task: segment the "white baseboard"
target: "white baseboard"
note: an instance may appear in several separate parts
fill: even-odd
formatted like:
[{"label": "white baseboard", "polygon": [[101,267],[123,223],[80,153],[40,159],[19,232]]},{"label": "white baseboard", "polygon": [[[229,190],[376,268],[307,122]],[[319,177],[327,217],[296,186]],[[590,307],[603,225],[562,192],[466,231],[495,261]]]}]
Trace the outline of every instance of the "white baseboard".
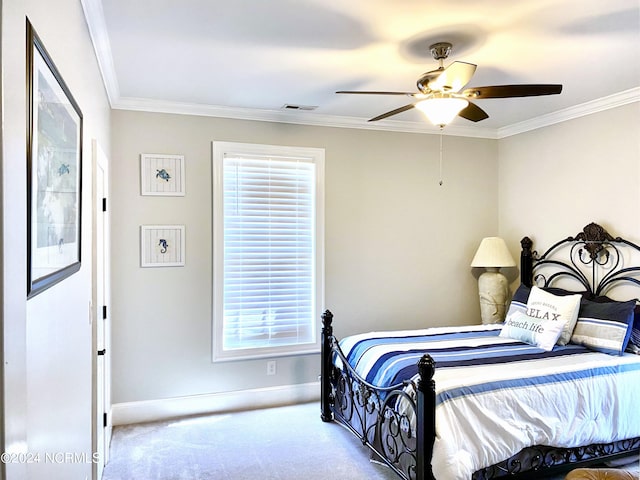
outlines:
[{"label": "white baseboard", "polygon": [[113,426],[154,421],[191,415],[226,412],[279,406],[320,400],[320,382],[309,383],[220,393],[197,395],[145,401],[117,403],[112,405],[112,418]]}]

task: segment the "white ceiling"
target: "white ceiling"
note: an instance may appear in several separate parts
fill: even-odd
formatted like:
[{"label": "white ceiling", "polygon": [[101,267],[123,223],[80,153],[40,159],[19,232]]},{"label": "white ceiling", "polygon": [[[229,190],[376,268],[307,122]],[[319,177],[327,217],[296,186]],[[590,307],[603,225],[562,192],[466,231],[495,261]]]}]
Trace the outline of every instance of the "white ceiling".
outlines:
[{"label": "white ceiling", "polygon": [[[479,65],[468,86],[532,83],[561,83],[564,87],[561,95],[525,98],[476,100],[491,117],[477,124],[458,117],[447,127],[448,133],[497,137],[617,105],[640,100],[640,1],[632,0],[191,0],[82,0],[112,107],[355,127],[418,131],[433,129],[415,108],[381,122],[366,123],[369,118],[411,102],[408,97],[336,95],[335,90],[370,90],[417,91],[415,83],[420,74],[438,67],[428,50],[431,44],[441,40],[453,43],[453,50],[445,65],[457,60]],[[286,104],[318,107],[311,111],[281,109]]]}]

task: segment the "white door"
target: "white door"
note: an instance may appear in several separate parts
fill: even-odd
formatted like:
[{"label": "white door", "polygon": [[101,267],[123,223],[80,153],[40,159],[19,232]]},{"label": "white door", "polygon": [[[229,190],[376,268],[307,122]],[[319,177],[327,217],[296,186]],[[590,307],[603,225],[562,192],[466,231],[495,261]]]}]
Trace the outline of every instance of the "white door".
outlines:
[{"label": "white door", "polygon": [[108,161],[105,154],[94,139],[93,144],[93,163],[95,175],[94,216],[94,245],[95,249],[94,266],[94,274],[93,311],[95,337],[94,402],[94,450],[95,454],[94,471],[94,479],[101,480],[104,465],[108,462],[112,424],[110,412],[111,405],[110,396],[110,327],[109,304],[109,225],[108,202]]}]

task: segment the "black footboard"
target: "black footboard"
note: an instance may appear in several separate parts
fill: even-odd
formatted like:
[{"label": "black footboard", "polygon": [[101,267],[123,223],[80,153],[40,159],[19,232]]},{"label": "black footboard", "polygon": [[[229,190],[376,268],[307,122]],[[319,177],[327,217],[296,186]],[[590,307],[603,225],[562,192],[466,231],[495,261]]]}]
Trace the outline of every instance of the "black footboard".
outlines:
[{"label": "black footboard", "polygon": [[[373,451],[377,460],[385,463],[401,477],[407,480],[434,480],[431,468],[431,460],[435,435],[435,386],[433,379],[435,363],[428,354],[419,361],[420,378],[417,383],[406,382],[385,388],[378,388],[359,376],[348,364],[333,335],[332,321],[334,317],[329,310],[323,313],[321,384],[321,417],[324,422],[335,420],[343,424],[367,446]],[[334,358],[341,363],[342,368],[335,367]]]}]

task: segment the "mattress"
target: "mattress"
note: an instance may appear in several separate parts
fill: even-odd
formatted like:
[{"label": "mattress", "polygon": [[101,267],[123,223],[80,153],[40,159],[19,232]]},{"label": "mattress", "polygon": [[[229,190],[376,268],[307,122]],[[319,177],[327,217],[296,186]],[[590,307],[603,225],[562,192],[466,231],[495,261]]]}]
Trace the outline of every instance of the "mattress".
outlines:
[{"label": "mattress", "polygon": [[[469,480],[473,472],[507,459],[526,447],[537,445],[567,448],[640,437],[640,414],[637,409],[637,400],[640,396],[640,356],[628,353],[620,356],[601,353],[576,345],[556,346],[549,352],[528,344],[499,336],[501,325],[477,325],[461,327],[444,327],[419,330],[388,332],[374,332],[346,337],[339,344],[348,362],[362,378],[379,387],[387,387],[404,383],[410,394],[417,377],[417,361],[428,352],[436,361],[436,435],[432,463],[435,478],[451,480]],[[407,406],[398,405],[397,410]]]}]

